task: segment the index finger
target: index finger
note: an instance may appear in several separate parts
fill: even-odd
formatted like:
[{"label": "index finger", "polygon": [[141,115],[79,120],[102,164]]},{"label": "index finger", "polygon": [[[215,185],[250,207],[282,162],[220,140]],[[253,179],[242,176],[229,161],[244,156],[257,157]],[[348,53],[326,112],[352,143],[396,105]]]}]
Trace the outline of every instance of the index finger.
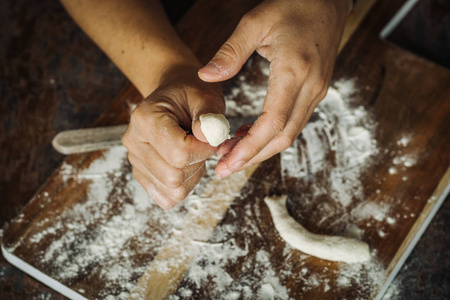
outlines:
[{"label": "index finger", "polygon": [[223,166],[217,166],[222,172],[223,177],[237,171],[259,153],[270,141],[283,132],[287,124],[300,91],[306,76],[305,74],[298,74],[301,68],[295,69],[291,66],[284,65],[277,68],[273,66],[269,82],[269,86],[263,108],[263,113],[249,130],[247,135],[243,137],[228,155],[219,162]]}]

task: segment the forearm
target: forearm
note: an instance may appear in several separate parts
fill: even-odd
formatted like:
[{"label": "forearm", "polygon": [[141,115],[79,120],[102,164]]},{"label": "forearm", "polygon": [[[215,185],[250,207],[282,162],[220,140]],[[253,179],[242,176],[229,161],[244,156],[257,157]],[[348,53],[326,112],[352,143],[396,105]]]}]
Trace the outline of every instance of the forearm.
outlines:
[{"label": "forearm", "polygon": [[159,86],[161,76],[168,70],[178,66],[185,66],[190,65],[194,68],[200,67],[198,60],[179,38],[168,20],[160,3],[156,0],[129,0],[125,1],[119,0],[60,0],[69,13],[79,25],[125,74],[145,98]]}]

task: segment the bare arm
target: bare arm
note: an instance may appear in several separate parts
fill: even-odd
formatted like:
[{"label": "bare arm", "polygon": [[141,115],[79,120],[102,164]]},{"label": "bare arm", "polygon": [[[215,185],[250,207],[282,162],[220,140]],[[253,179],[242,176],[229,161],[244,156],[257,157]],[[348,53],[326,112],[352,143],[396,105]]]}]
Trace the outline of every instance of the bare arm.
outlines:
[{"label": "bare arm", "polygon": [[[199,115],[206,113],[223,113],[226,109],[218,84],[204,83],[197,74],[201,66],[198,60],[177,35],[158,0],[60,0],[79,25],[116,64],[137,88],[145,98],[132,113],[129,126],[121,141],[129,151],[128,158],[133,167],[133,173],[136,179],[162,208],[171,208],[184,199],[201,178],[205,168],[203,162],[217,150],[208,144],[200,129]],[[185,129],[191,129],[194,135],[187,135]]]},{"label": "bare arm", "polygon": [[180,39],[171,25],[159,1],[155,0],[94,0],[61,0],[66,9],[78,24],[111,59],[131,81],[145,98],[161,84],[161,75],[173,68],[191,66],[198,70],[200,65],[196,57]]},{"label": "bare arm", "polygon": [[[244,16],[235,31],[211,61],[198,74],[199,62],[178,37],[169,22],[159,2],[139,0],[61,0],[69,12],[85,31],[111,58],[146,98],[135,110],[130,119],[130,124],[122,140],[129,151],[129,159],[132,164],[135,177],[154,199],[164,208],[170,208],[181,202],[200,179],[204,170],[204,161],[216,151],[222,157],[215,169],[219,176],[224,177],[262,161],[289,147],[302,130],[317,104],[322,100],[328,88],[346,16],[352,7],[351,0],[266,0]],[[234,76],[255,50],[271,62],[268,91],[261,116],[246,134],[223,143],[218,149],[207,144],[200,128],[199,115],[206,113],[224,113],[225,105],[219,89],[212,83],[226,80]],[[192,129],[193,135],[186,135],[186,128]]]}]

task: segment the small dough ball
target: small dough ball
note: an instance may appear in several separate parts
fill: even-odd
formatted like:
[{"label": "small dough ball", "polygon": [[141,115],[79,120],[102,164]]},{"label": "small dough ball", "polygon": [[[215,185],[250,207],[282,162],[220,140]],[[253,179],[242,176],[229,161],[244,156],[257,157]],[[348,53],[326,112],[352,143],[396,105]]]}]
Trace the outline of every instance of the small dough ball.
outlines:
[{"label": "small dough ball", "polygon": [[230,125],[228,121],[223,114],[218,114],[208,113],[202,115],[199,117],[201,124],[201,129],[209,144],[215,147],[219,145],[226,140],[230,138]]}]

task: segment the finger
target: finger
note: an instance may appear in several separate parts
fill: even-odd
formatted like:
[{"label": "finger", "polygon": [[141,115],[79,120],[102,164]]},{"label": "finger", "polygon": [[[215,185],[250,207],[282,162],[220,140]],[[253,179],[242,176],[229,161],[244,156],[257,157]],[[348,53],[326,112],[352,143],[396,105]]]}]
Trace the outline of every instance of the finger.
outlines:
[{"label": "finger", "polygon": [[142,166],[160,182],[169,188],[176,188],[180,186],[198,170],[202,166],[203,162],[195,163],[188,166],[182,169],[175,168],[166,162],[164,160],[148,143],[139,143],[138,147],[134,147],[132,152],[129,152],[129,159],[132,164],[135,165],[134,161],[137,159]]},{"label": "finger", "polygon": [[264,148],[243,167],[241,167],[238,171],[267,159],[280,152],[285,150],[292,145],[295,140],[306,125],[310,118],[316,107],[325,97],[328,91],[329,85],[331,78],[331,71],[327,77],[322,77],[321,72],[313,71],[308,75],[308,79],[302,87],[298,99],[295,103],[293,111],[284,131],[267,144]]},{"label": "finger", "polygon": [[146,191],[149,196],[162,208],[165,209],[169,209],[175,206],[176,204],[171,199],[166,197],[159,192],[154,186],[149,179],[140,172],[137,168],[133,168],[133,174],[135,178],[139,183]]},{"label": "finger", "polygon": [[197,171],[180,186],[176,188],[169,188],[157,180],[154,175],[147,171],[143,165],[136,157],[131,155],[129,158],[133,165],[133,173],[136,179],[146,190],[149,195],[164,209],[169,209],[175,206],[184,200],[192,189],[193,189],[205,172],[205,166],[203,163]]},{"label": "finger", "polygon": [[189,178],[179,187],[172,189],[167,187],[160,182],[150,173],[143,166],[135,157],[131,156],[130,161],[133,165],[133,174],[138,182],[144,187],[147,192],[159,206],[165,209],[169,209],[177,205],[184,200],[202,177],[205,171],[205,166],[204,164]]},{"label": "finger", "polygon": [[239,137],[234,137],[228,140],[227,140],[220,145],[216,153],[216,155],[220,158],[229,153],[230,153],[235,146],[243,137],[244,136],[237,136]]},{"label": "finger", "polygon": [[152,103],[150,102],[138,106],[134,111],[131,117],[131,123],[124,135],[122,139],[123,144],[129,149],[136,148],[136,143],[141,143],[140,147],[146,143],[151,145],[156,152],[170,165],[179,169],[205,160],[214,154],[215,148],[206,143],[198,140],[195,136],[187,134],[181,127],[180,121],[181,117],[173,115],[172,109],[167,103],[161,102]]},{"label": "finger", "polygon": [[224,114],[225,110],[225,102],[223,96],[220,92],[209,92],[205,93],[196,93],[190,97],[188,105],[190,114],[192,119],[192,124],[191,126],[193,134],[197,139],[205,143],[209,143],[208,142],[201,129],[201,123],[199,119],[201,115],[209,113],[218,114]]},{"label": "finger", "polygon": [[216,82],[226,80],[236,75],[250,56],[257,48],[260,45],[263,38],[263,27],[251,20],[253,19],[247,15],[242,18],[242,19],[230,37],[222,46],[216,54],[206,66],[199,70],[199,77],[203,80],[209,82]]},{"label": "finger", "polygon": [[248,123],[239,127],[236,131],[234,135],[235,137],[240,136],[245,136],[253,125],[253,123]]},{"label": "finger", "polygon": [[285,150],[290,147],[303,129],[306,125],[318,103],[324,98],[320,96],[311,103],[308,101],[299,101],[299,108],[294,108],[294,112],[291,117],[283,133],[273,139],[269,144],[247,163],[245,167],[248,167],[268,159],[274,155]]},{"label": "finger", "polygon": [[[263,108],[263,113],[251,128],[246,136],[236,145],[228,156],[226,161],[222,159],[218,164],[225,164],[230,174],[238,170],[254,157],[275,137],[283,132],[292,113],[292,109],[300,91],[306,76],[306,72],[299,75],[301,68],[294,68],[290,66],[284,66],[279,68],[273,67],[273,69],[268,91]],[[223,170],[224,166],[218,166],[219,169]],[[226,174],[224,170],[221,175]]]},{"label": "finger", "polygon": [[159,183],[159,181],[154,181],[152,182],[157,190],[166,197],[170,199],[174,205],[174,206],[182,202],[186,198],[202,177],[205,171],[205,165],[203,164],[195,173],[180,186],[174,189],[169,188]]},{"label": "finger", "polygon": [[229,153],[240,140],[246,135],[253,124],[254,123],[249,123],[243,125],[237,129],[235,134],[234,137],[222,143],[218,148],[216,153],[219,158],[220,158]]}]

